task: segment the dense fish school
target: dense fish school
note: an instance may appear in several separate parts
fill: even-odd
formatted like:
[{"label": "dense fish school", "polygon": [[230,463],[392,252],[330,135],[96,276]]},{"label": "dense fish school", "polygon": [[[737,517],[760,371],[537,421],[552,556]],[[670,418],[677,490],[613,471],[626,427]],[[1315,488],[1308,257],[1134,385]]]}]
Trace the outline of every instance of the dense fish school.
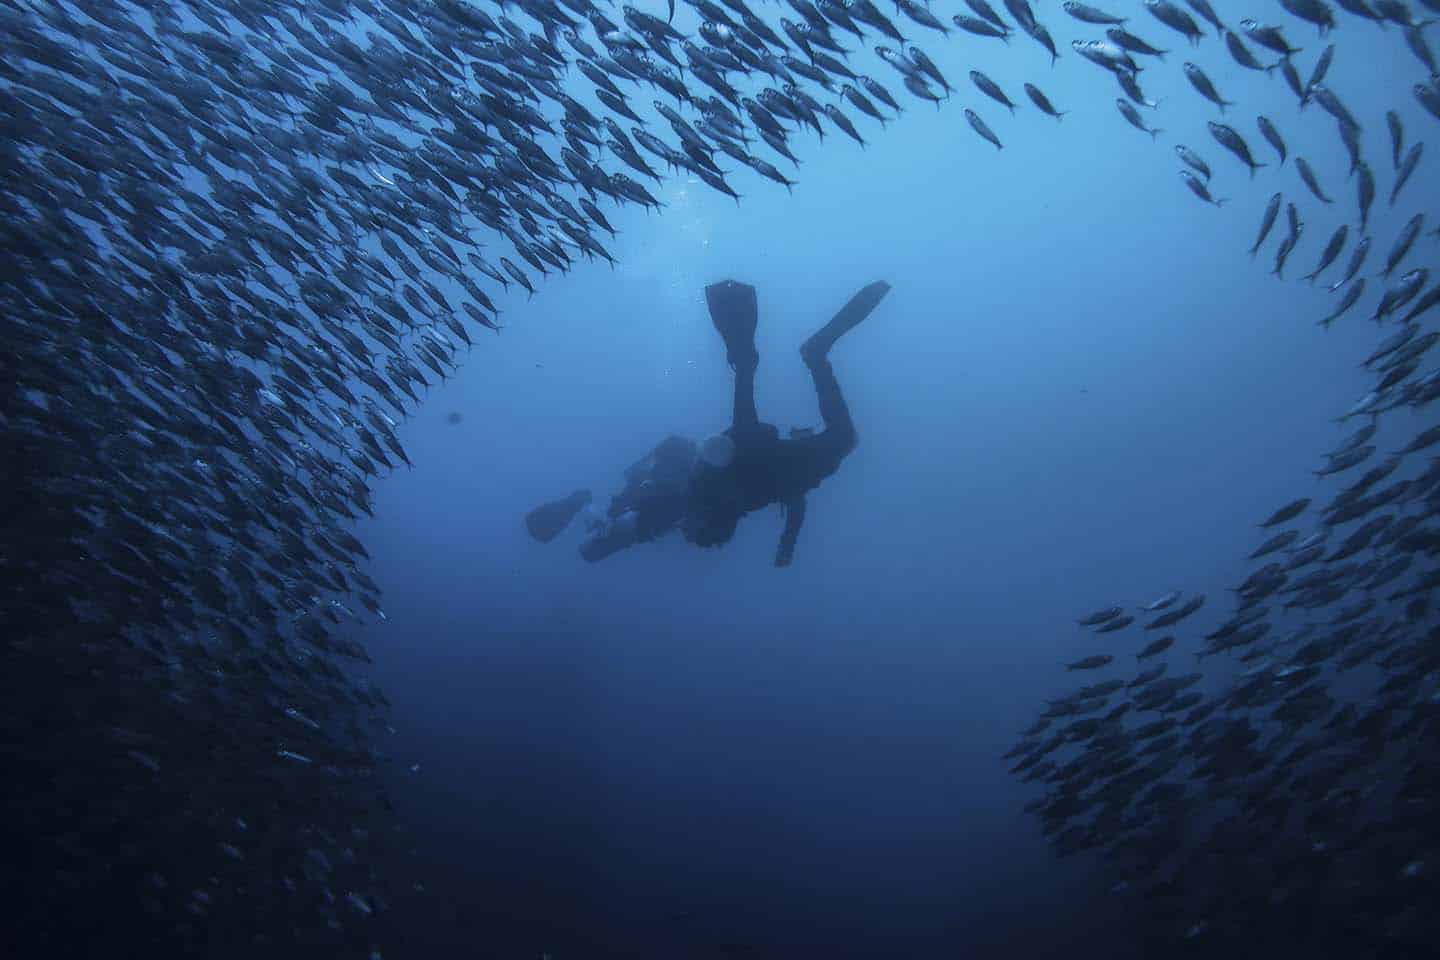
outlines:
[{"label": "dense fish school", "polygon": [[[1070,111],[1062,84],[973,72],[954,83],[920,47],[962,32],[987,43],[1021,31],[1061,69],[1101,69],[1114,77],[1123,119],[1159,139],[1140,64],[1168,53],[1151,28],[1195,55],[1218,52],[1332,117],[1355,186],[1325,182],[1302,156],[1289,160],[1300,182],[1275,193],[1260,220],[1257,255],[1285,214],[1271,269],[1279,277],[1307,232],[1299,203],[1343,218],[1316,249],[1310,281],[1337,276],[1331,324],[1365,299],[1371,205],[1403,203],[1424,153],[1396,112],[1384,118],[1391,156],[1363,156],[1359,119],[1324,81],[1337,46],[1326,46],[1302,78],[1287,32],[1386,28],[1415,65],[1414,104],[1440,120],[1440,84],[1420,14],[1399,0],[1282,0],[1284,23],[1221,19],[1205,0],[1106,10],[1067,1],[1047,26],[1026,0],[966,1],[966,12],[901,0],[892,15],[870,0],[789,0],[789,9],[699,0],[668,18],[588,0],[525,0],[506,6],[457,0],[16,0],[0,11],[0,230],[2,234],[4,517],[0,724],[22,749],[7,759],[7,850],[33,869],[4,899],[27,923],[16,955],[104,955],[117,942],[219,957],[270,951],[378,958],[395,877],[377,868],[401,841],[380,781],[385,698],[364,679],[359,624],[385,618],[349,521],[370,512],[370,483],[408,458],[395,432],[431,383],[453,375],[466,348],[503,327],[492,297],[607,252],[612,205],[662,206],[651,191],[680,169],[725,195],[785,186],[796,138],[836,132],[860,144],[909,106],[970,97],[956,115],[999,150],[1017,90],[1057,121]],[[1359,428],[1315,469],[1339,489],[1324,507],[1297,500],[1270,517],[1257,568],[1204,637],[1186,632],[1222,603],[1178,593],[1083,618],[1104,640],[1066,662],[1092,682],[1052,700],[1012,753],[1015,774],[1046,789],[1030,806],[1060,854],[1098,850],[1159,937],[1255,950],[1256,924],[1293,933],[1278,949],[1407,956],[1439,941],[1440,641],[1429,597],[1440,582],[1440,458],[1425,459],[1440,427],[1383,424],[1390,410],[1421,411],[1432,425],[1440,369],[1425,368],[1440,291],[1423,265],[1436,228],[1417,212],[1397,237],[1373,239],[1384,269],[1369,316],[1395,330],[1368,359],[1376,387],[1340,417]],[[1186,188],[1218,207],[1211,172],[1236,161],[1258,180],[1287,166],[1282,118],[1243,119],[1244,89],[1220,88],[1200,62],[1175,67],[1217,111],[1208,131],[1233,160],[1176,144]],[[1056,43],[1063,22],[1081,35]]]}]

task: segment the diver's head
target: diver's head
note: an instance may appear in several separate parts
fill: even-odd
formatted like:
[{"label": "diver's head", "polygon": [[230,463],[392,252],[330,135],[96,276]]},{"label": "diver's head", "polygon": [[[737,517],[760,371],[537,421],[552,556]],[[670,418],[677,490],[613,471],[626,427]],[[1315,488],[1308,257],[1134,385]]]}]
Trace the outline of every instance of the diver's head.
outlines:
[{"label": "diver's head", "polygon": [[722,433],[717,433],[706,438],[700,445],[699,457],[702,464],[712,469],[724,469],[730,466],[734,459],[735,453],[735,445],[733,440],[728,436]]}]

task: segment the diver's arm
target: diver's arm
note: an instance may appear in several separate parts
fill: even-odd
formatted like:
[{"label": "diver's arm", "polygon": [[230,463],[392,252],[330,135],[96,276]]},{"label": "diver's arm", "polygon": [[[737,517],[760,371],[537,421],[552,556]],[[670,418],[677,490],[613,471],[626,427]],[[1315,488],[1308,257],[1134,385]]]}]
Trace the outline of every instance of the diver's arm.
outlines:
[{"label": "diver's arm", "polygon": [[805,518],[806,506],[805,496],[801,494],[783,502],[786,510],[786,522],[777,551],[775,563],[776,567],[785,567],[790,565],[798,535]]}]

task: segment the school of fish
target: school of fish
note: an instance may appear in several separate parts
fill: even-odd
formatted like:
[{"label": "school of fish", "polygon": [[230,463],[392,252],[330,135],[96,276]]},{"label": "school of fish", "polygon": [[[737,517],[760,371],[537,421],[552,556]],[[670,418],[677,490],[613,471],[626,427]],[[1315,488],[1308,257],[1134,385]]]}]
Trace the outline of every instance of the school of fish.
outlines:
[{"label": "school of fish", "polygon": [[[1198,60],[1202,42],[1330,115],[1351,162],[1355,218],[1341,221],[1318,251],[1311,282],[1344,261],[1328,326],[1364,299],[1374,198],[1397,204],[1423,160],[1397,111],[1383,117],[1392,155],[1363,157],[1360,119],[1324,81],[1337,46],[1327,45],[1302,79],[1286,30],[1390,29],[1418,66],[1413,100],[1440,121],[1440,82],[1419,15],[1400,0],[1282,0],[1286,22],[1223,21],[1205,0],[1148,0],[1123,15],[1069,0],[1044,24],[1027,0],[965,0],[963,11],[910,0],[788,0],[788,7],[694,0],[665,16],[593,0],[74,0],[15,0],[0,10],[0,230],[3,234],[5,528],[0,723],[27,746],[5,769],[19,803],[4,836],[36,879],[6,894],[36,955],[76,955],[126,941],[215,958],[296,949],[377,958],[391,879],[375,868],[400,841],[380,779],[386,700],[366,679],[359,627],[386,618],[349,522],[371,511],[371,483],[408,459],[396,433],[435,380],[450,378],[478,337],[503,329],[494,295],[609,254],[609,209],[625,203],[660,209],[659,188],[680,171],[737,200],[764,179],[789,191],[796,141],[833,130],[861,145],[916,100],[939,106],[975,91],[959,114],[978,138],[1004,150],[1002,122],[1028,103],[1057,121],[1068,113],[1062,69],[1102,69],[1116,78],[1120,116],[1158,140],[1160,106],[1142,92],[1142,62],[1168,53],[1137,24],[1182,35],[1197,53],[1179,69],[1218,113],[1209,134],[1253,176],[1278,176],[1288,157],[1280,118],[1257,117],[1255,129],[1277,156],[1259,163],[1243,130],[1241,90],[1221,89]],[[1417,212],[1396,237],[1375,239],[1387,258],[1370,317],[1396,329],[1367,360],[1376,388],[1341,416],[1364,424],[1315,471],[1348,483],[1322,511],[1301,500],[1276,513],[1260,567],[1196,654],[1233,656],[1243,672],[1224,681],[1166,666],[1195,645],[1178,634],[1220,605],[1178,594],[1085,618],[1107,645],[1068,664],[1074,671],[1116,670],[1129,632],[1176,629],[1143,646],[1137,676],[1099,680],[1053,701],[1013,752],[1017,774],[1047,790],[1031,807],[1062,854],[1095,848],[1178,937],[1221,939],[1259,916],[1320,916],[1330,897],[1388,904],[1380,927],[1401,943],[1435,943],[1435,769],[1440,641],[1433,639],[1428,593],[1440,584],[1440,459],[1423,459],[1440,427],[1379,443],[1384,415],[1399,408],[1433,415],[1440,370],[1424,370],[1440,290],[1422,265],[1434,228]],[[1006,43],[1017,28],[1044,51],[1057,79],[946,75],[922,47],[961,33]],[[1280,278],[1303,235],[1302,205],[1339,210],[1340,191],[1299,155],[1290,164],[1304,190],[1277,190],[1262,214],[1254,254],[1286,213],[1271,272]],[[1197,143],[1175,145],[1187,189],[1214,205],[1212,164]]]}]

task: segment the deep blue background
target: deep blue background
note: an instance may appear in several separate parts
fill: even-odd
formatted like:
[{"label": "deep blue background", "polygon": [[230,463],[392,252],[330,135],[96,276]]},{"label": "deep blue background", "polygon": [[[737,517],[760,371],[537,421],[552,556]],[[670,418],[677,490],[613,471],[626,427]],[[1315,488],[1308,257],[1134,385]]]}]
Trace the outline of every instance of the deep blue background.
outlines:
[{"label": "deep blue background", "polygon": [[[1076,938],[1114,958],[1131,954],[1130,922],[1086,860],[1056,861],[1021,806],[1035,793],[1013,781],[1000,757],[1045,697],[1071,688],[1057,662],[1095,652],[1133,653],[1137,638],[1087,641],[1072,619],[1114,601],[1132,606],[1176,587],[1211,595],[1196,627],[1217,622],[1259,536],[1253,525],[1289,498],[1329,490],[1308,473],[1351,427],[1330,423],[1374,382],[1356,364],[1383,335],[1358,309],[1327,332],[1314,325],[1335,298],[1298,281],[1342,217],[1355,224],[1355,188],[1332,119],[1314,104],[1301,114],[1281,78],[1241,71],[1211,33],[1196,51],[1134,3],[1132,29],[1175,53],[1141,75],[1163,135],[1154,143],[1118,116],[1112,77],[1070,52],[1070,39],[1104,36],[1047,3],[1036,7],[1063,52],[1058,65],[1020,33],[1008,45],[959,34],[946,41],[897,17],[957,87],[942,111],[914,100],[874,56],[851,58],[895,90],[908,111],[886,130],[850,111],[870,145],[797,136],[802,166],[793,195],[747,171],[731,178],[743,205],[679,177],[662,190],[663,214],[613,209],[619,266],[590,265],[502,299],[504,335],[478,342],[459,377],[434,391],[400,433],[416,466],[378,484],[375,521],[361,525],[391,623],[364,631],[393,710],[396,801],[414,836],[417,876],[429,892],[397,905],[409,955],[709,956],[724,942],[752,945],[760,956],[1077,956]],[[520,517],[538,502],[588,485],[603,503],[629,464],[670,431],[698,437],[727,425],[731,376],[703,308],[702,286],[726,277],[760,288],[760,415],[785,427],[819,422],[797,345],[866,281],[886,279],[893,293],[832,356],[862,436],[858,451],[815,493],[792,569],[771,568],[779,511],[751,515],[724,551],[701,551],[670,539],[589,567],[576,555],[577,532],[545,547],[527,538]],[[1341,13],[1331,85],[1365,124],[1364,149],[1379,182],[1371,276],[1414,211],[1440,212],[1426,162],[1392,211],[1385,109],[1399,109],[1414,140],[1436,130],[1408,89],[1424,74],[1393,27],[1383,31]],[[1225,115],[1269,165],[1253,179],[1204,129],[1219,114],[1187,84],[1178,61],[1195,59],[1237,105]],[[1245,254],[1273,190],[1298,203],[1308,224],[1282,284],[1267,275],[1285,217],[1256,261]],[[1246,16],[1285,24],[1306,77],[1324,42],[1269,2],[1215,5],[1231,24]],[[1200,204],[1179,180],[1176,141],[1208,158],[1222,210]],[[968,69],[986,70],[1021,106],[1013,120],[969,85]],[[1308,157],[1337,203],[1326,209],[1305,191],[1292,167],[1295,154]],[[1278,122],[1293,156],[1281,169],[1253,123],[1261,111]],[[1020,87],[1031,80],[1068,114],[1060,123],[1033,110]],[[998,152],[968,129],[961,108],[974,107],[1006,143]],[[1424,237],[1413,263],[1434,262],[1435,240]],[[1381,431],[1384,452],[1407,438]]]}]

